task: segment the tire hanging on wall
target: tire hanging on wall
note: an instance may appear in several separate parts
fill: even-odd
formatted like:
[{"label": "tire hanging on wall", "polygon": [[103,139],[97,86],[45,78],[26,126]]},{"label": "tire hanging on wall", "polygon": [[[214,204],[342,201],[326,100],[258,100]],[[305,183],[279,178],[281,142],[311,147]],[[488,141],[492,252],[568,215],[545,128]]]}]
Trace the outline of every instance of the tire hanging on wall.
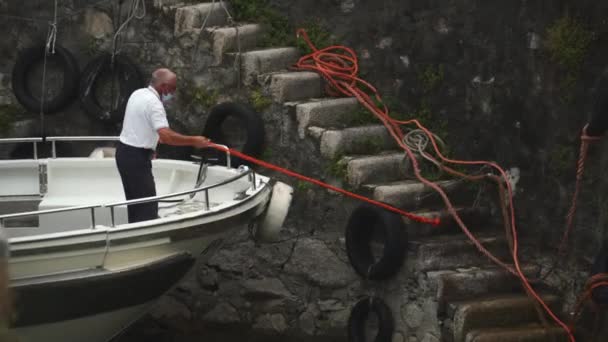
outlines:
[{"label": "tire hanging on wall", "polygon": [[[144,83],[140,70],[128,57],[116,54],[113,65],[111,54],[102,54],[94,59],[85,67],[80,82],[79,96],[83,109],[96,120],[108,123],[121,123],[123,118],[127,103],[130,96],[134,91],[143,87]],[[117,96],[111,109],[107,109],[102,106],[96,96],[96,92],[98,85],[99,77],[107,73],[117,73],[119,91]]]},{"label": "tire hanging on wall", "polygon": [[373,342],[391,342],[394,329],[394,322],[390,309],[382,299],[374,297],[368,297],[359,301],[353,308],[347,324],[348,342],[365,342],[366,338],[365,329],[366,325],[365,323],[368,318],[370,313],[375,313],[378,318],[378,332]]},{"label": "tire hanging on wall", "polygon": [[[347,255],[351,264],[357,273],[365,279],[378,280],[386,279],[398,272],[404,262],[406,245],[407,240],[403,220],[399,215],[370,204],[364,203],[353,211],[346,226],[345,237]],[[380,230],[384,247],[382,255],[377,261],[372,252],[371,246],[374,230]]]},{"label": "tire hanging on wall", "polygon": [[[12,85],[15,96],[22,106],[32,112],[38,112],[41,108],[41,98],[35,97],[29,87],[28,74],[34,65],[40,63],[44,63],[46,48],[45,44],[40,44],[21,51],[18,56],[17,60],[12,72]],[[45,114],[53,114],[66,107],[76,95],[79,81],[79,69],[77,61],[71,53],[66,49],[59,45],[55,45],[55,54],[49,53],[47,56],[47,67],[50,60],[54,61],[61,66],[63,73],[63,84],[59,92],[53,98],[45,98],[43,110]],[[44,86],[48,88],[50,84]]]},{"label": "tire hanging on wall", "polygon": [[[259,157],[263,152],[265,136],[264,124],[260,115],[254,110],[248,106],[242,104],[230,102],[225,102],[212,107],[205,125],[202,135],[211,139],[214,143],[226,145],[231,148],[235,148],[245,154],[255,157]],[[228,117],[233,117],[243,122],[247,135],[244,145],[239,148],[231,145],[222,132],[222,125]],[[225,153],[213,150],[214,152],[208,152],[210,158],[217,159],[217,164],[226,164],[226,157]],[[235,167],[239,165],[250,165],[250,163],[232,155],[231,158],[231,164]]]}]

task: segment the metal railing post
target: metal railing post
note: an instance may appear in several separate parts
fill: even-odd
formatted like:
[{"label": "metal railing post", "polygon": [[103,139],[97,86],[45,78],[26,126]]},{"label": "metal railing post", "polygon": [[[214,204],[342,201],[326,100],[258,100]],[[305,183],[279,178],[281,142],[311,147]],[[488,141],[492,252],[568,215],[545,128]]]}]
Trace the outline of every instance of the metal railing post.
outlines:
[{"label": "metal railing post", "polygon": [[91,215],[92,229],[95,229],[96,225],[95,218],[95,208],[91,208]]},{"label": "metal railing post", "polygon": [[33,149],[34,159],[36,160],[38,159],[37,142],[33,142]]},{"label": "metal railing post", "polygon": [[111,222],[111,227],[114,228],[115,228],[115,219],[114,206],[112,206],[111,208],[110,206]]},{"label": "metal railing post", "polygon": [[52,142],[52,158],[56,158],[56,142],[54,139]]},{"label": "metal railing post", "polygon": [[210,209],[209,198],[209,190],[205,190],[205,206],[207,211],[211,210]]}]

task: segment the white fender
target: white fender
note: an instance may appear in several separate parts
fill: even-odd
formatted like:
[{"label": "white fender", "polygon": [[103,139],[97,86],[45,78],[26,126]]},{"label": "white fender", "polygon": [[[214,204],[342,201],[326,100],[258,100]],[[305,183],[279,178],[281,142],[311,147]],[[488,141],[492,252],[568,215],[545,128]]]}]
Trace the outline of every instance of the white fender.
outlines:
[{"label": "white fender", "polygon": [[90,153],[89,158],[101,159],[106,158],[114,158],[116,153],[116,149],[111,147],[100,147],[96,148]]},{"label": "white fender", "polygon": [[293,187],[281,182],[276,182],[273,187],[271,198],[266,210],[262,215],[256,231],[256,238],[262,241],[268,242],[277,241],[281,230],[286,218],[293,196]]}]

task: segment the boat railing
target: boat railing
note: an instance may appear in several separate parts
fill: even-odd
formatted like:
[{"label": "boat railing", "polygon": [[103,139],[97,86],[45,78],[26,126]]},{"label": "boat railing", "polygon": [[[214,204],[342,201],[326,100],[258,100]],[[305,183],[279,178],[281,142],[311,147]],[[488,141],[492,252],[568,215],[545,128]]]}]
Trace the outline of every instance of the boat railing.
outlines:
[{"label": "boat railing", "polygon": [[30,137],[28,138],[4,138],[0,139],[0,144],[22,143],[33,143],[33,159],[38,159],[38,155],[37,151],[38,143],[42,143],[44,139],[35,137],[35,138]]},{"label": "boat railing", "polygon": [[7,220],[35,216],[68,212],[82,210],[90,210],[91,222],[91,228],[95,229],[96,225],[95,218],[95,209],[100,208],[109,208],[111,216],[111,227],[116,227],[115,220],[114,208],[118,206],[140,204],[161,201],[165,199],[193,194],[203,192],[205,199],[205,208],[208,212],[210,208],[209,203],[209,190],[229,184],[238,180],[246,176],[250,176],[249,179],[252,184],[252,189],[257,190],[257,178],[255,172],[249,168],[239,174],[220,182],[186,191],[131,200],[104,204],[100,204],[84,206],[78,206],[46,210],[25,212],[12,214],[0,215],[0,228],[4,227],[4,221]]},{"label": "boat railing", "polygon": [[[38,159],[38,143],[51,142],[51,158],[57,158],[56,142],[91,142],[114,141],[119,141],[119,136],[53,136],[44,138],[37,137],[19,138],[4,138],[0,139],[0,144],[21,143],[33,143],[33,159]],[[229,149],[226,145],[215,144],[218,146],[225,148],[226,158],[226,166],[231,169],[231,158]]]},{"label": "boat railing", "polygon": [[[111,216],[111,227],[115,227],[115,208],[119,206],[140,204],[160,201],[175,197],[179,197],[203,192],[205,200],[205,208],[208,212],[210,208],[210,204],[209,190],[229,184],[247,176],[252,184],[252,190],[257,190],[257,178],[255,172],[250,169],[245,169],[244,171],[235,176],[220,182],[210,185],[180,192],[137,199],[106,204],[99,204],[83,206],[75,206],[63,208],[0,215],[0,228],[4,227],[5,220],[17,219],[27,217],[76,211],[81,210],[90,210],[91,222],[92,229],[96,227],[95,218],[95,209],[100,208],[109,208]],[[66,136],[62,137],[32,138],[4,138],[0,139],[0,144],[17,143],[33,143],[34,149],[34,159],[38,159],[37,148],[37,143],[51,142],[52,146],[52,157],[57,158],[55,143],[59,141],[70,141],[74,142],[81,141],[118,141],[120,137],[102,136]],[[229,147],[223,145],[216,145],[226,149],[227,168],[231,167]]]}]

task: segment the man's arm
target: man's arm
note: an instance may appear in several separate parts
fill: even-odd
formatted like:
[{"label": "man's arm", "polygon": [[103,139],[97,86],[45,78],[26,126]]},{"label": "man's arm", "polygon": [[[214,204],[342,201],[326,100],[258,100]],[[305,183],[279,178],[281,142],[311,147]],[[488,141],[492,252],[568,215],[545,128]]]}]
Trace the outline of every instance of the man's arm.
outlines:
[{"label": "man's arm", "polygon": [[193,146],[198,148],[202,148],[208,146],[209,140],[208,138],[201,136],[189,136],[180,134],[167,127],[158,129],[159,139],[160,143],[176,146]]}]

